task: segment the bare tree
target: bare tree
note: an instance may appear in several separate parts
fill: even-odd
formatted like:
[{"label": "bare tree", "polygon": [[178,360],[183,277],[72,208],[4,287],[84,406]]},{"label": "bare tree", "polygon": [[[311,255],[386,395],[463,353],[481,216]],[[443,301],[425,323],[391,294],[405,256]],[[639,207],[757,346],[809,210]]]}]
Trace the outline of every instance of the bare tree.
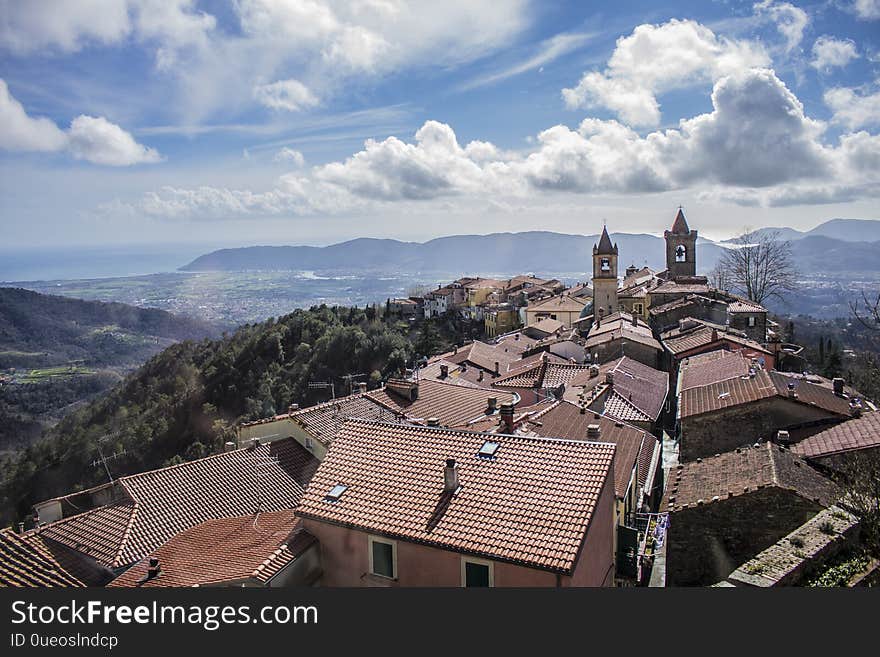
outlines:
[{"label": "bare tree", "polygon": [[850,304],[852,314],[858,322],[868,329],[875,332],[880,332],[880,292],[877,293],[876,299],[863,290],[861,293],[861,300],[851,301]]},{"label": "bare tree", "polygon": [[770,298],[781,298],[785,292],[794,289],[797,275],[791,251],[790,241],[781,239],[779,231],[765,232],[756,232],[744,229],[743,234],[733,240],[733,248],[725,250],[720,260],[715,277],[725,281],[732,291],[737,291],[752,301],[760,304]]}]

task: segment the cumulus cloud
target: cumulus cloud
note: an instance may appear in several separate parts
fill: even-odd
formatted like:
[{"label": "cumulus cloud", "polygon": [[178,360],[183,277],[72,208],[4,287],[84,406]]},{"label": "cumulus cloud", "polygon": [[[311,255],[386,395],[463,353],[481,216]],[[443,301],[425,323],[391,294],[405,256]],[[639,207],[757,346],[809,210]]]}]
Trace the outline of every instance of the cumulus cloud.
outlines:
[{"label": "cumulus cloud", "polygon": [[303,155],[300,151],[288,147],[284,147],[275,154],[273,158],[274,161],[292,164],[296,167],[300,168],[305,165],[305,159]]},{"label": "cumulus cloud", "polygon": [[0,78],[0,148],[15,151],[56,151],[64,149],[67,143],[66,135],[57,126],[53,121],[47,118],[33,118],[27,115],[23,107],[10,93],[6,82]]},{"label": "cumulus cloud", "polygon": [[820,71],[829,70],[836,67],[844,67],[851,61],[859,57],[855,44],[851,39],[842,40],[829,36],[822,36],[814,42],[812,49],[813,58],[810,65]]},{"label": "cumulus cloud", "polygon": [[6,82],[0,78],[0,148],[16,151],[68,151],[76,158],[103,165],[114,166],[125,166],[142,163],[153,163],[162,160],[157,151],[140,144],[126,131],[102,117],[78,116],[72,121],[68,131],[63,131],[49,118],[33,118],[27,115],[23,107],[10,93]]},{"label": "cumulus cloud", "polygon": [[294,79],[276,81],[278,82],[256,86],[253,91],[255,99],[262,105],[271,109],[291,111],[298,111],[316,106],[319,102],[317,97],[302,83]]},{"label": "cumulus cloud", "polygon": [[776,2],[772,0],[765,0],[754,5],[753,9],[757,15],[765,15],[775,22],[778,31],[786,41],[785,50],[789,52],[796,48],[802,41],[804,31],[809,22],[809,16],[804,10],[787,2]]},{"label": "cumulus cloud", "polygon": [[843,87],[835,87],[826,91],[823,97],[825,103],[833,112],[832,121],[845,126],[850,129],[880,125],[880,92],[870,93],[858,93],[855,89]]},{"label": "cumulus cloud", "polygon": [[873,20],[880,19],[880,0],[855,0],[853,4],[853,8],[856,14],[860,19],[867,20]]},{"label": "cumulus cloud", "polygon": [[674,19],[662,25],[643,24],[635,28],[631,35],[619,38],[604,71],[586,72],[576,87],[562,90],[563,99],[569,108],[605,107],[615,113],[622,121],[634,126],[651,126],[660,123],[660,107],[655,95],[669,90],[712,81],[719,77],[750,68],[769,64],[769,58],[761,45],[745,40],[734,40],[715,35],[711,29],[694,21]]}]

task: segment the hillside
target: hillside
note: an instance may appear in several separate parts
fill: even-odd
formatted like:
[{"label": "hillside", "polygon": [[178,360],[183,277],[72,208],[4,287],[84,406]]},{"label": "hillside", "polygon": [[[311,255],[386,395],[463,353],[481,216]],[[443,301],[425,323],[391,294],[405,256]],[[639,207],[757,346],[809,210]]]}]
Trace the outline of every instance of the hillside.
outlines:
[{"label": "hillside", "polygon": [[25,446],[65,412],[108,388],[124,374],[175,342],[187,339],[198,339],[219,333],[212,325],[159,310],[137,308],[118,303],[102,303],[41,294],[17,288],[0,288],[0,447],[0,451]]},{"label": "hillside", "polygon": [[[880,241],[880,221],[876,220],[846,219],[837,218],[825,222],[808,231],[801,231],[788,227],[769,227],[757,229],[749,235],[756,237],[772,233],[778,233],[781,238],[792,241],[802,239],[806,237],[827,237],[845,242],[873,242]],[[733,243],[734,239],[722,241],[722,243]]]},{"label": "hillside", "polygon": [[234,436],[234,422],[270,416],[287,408],[290,403],[313,403],[328,398],[325,390],[309,390],[308,382],[335,380],[338,395],[344,388],[342,374],[368,372],[371,387],[412,360],[416,352],[423,354],[445,350],[451,343],[450,328],[444,323],[427,322],[415,334],[407,323],[384,323],[370,310],[318,307],[242,328],[224,339],[180,342],[165,349],[102,396],[68,414],[39,441],[0,463],[0,513],[3,521],[25,516],[33,502],[107,481],[105,472],[93,466],[99,442],[104,453],[123,453],[111,466],[114,475],[133,473],[205,455],[222,449],[224,442]]}]

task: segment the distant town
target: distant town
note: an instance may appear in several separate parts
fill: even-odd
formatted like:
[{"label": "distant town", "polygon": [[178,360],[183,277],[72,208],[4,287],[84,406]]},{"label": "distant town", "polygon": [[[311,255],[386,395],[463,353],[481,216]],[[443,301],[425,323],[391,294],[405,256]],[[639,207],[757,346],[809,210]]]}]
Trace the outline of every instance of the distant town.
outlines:
[{"label": "distant town", "polygon": [[[592,278],[572,284],[526,272],[505,279],[462,277],[417,294],[386,299],[382,317],[417,327],[448,319],[466,337],[446,351],[421,354],[380,381],[352,372],[345,385],[312,380],[308,389],[326,393],[326,402],[294,404],[233,427],[218,453],[153,470],[112,477],[113,453],[99,453],[95,464],[107,470],[108,482],[37,502],[29,519],[0,532],[0,584],[8,586],[175,587],[179,586],[476,587],[682,586],[761,587],[808,585],[864,586],[880,582],[876,547],[876,501],[864,493],[875,482],[880,448],[880,416],[874,400],[843,377],[812,373],[793,329],[774,320],[763,302],[773,287],[746,293],[720,267],[707,276],[697,275],[697,234],[680,207],[664,232],[665,270],[635,265],[636,255],[622,252],[605,227],[592,249]],[[787,286],[783,251],[769,280],[758,271],[759,284]]]}]

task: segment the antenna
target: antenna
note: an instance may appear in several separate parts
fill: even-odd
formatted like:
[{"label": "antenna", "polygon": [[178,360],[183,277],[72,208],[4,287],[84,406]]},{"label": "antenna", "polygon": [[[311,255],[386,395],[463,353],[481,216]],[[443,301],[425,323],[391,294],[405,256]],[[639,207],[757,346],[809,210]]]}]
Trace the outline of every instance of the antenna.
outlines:
[{"label": "antenna", "polygon": [[327,382],[323,381],[311,381],[307,384],[309,389],[325,389],[329,388],[331,392],[332,399],[335,400],[335,384],[331,381]]},{"label": "antenna", "polygon": [[257,500],[255,513],[258,514],[264,511],[263,504],[263,478],[273,466],[278,465],[279,461],[278,456],[272,456],[268,455],[256,455],[254,461],[254,472],[256,484],[256,492]]},{"label": "antenna", "polygon": [[354,380],[368,375],[364,373],[356,373],[354,374],[346,374],[339,377],[340,379],[344,379],[348,382],[349,390],[349,394],[352,395],[353,393],[353,384]]},{"label": "antenna", "polygon": [[105,456],[101,447],[101,443],[112,438],[118,437],[122,434],[121,430],[113,433],[103,435],[97,439],[97,447],[99,458],[92,461],[91,464],[94,467],[103,466],[108,476],[109,482],[113,483],[114,479],[107,463],[116,459],[126,454],[127,450],[123,450],[119,452],[115,452],[109,456]]}]

